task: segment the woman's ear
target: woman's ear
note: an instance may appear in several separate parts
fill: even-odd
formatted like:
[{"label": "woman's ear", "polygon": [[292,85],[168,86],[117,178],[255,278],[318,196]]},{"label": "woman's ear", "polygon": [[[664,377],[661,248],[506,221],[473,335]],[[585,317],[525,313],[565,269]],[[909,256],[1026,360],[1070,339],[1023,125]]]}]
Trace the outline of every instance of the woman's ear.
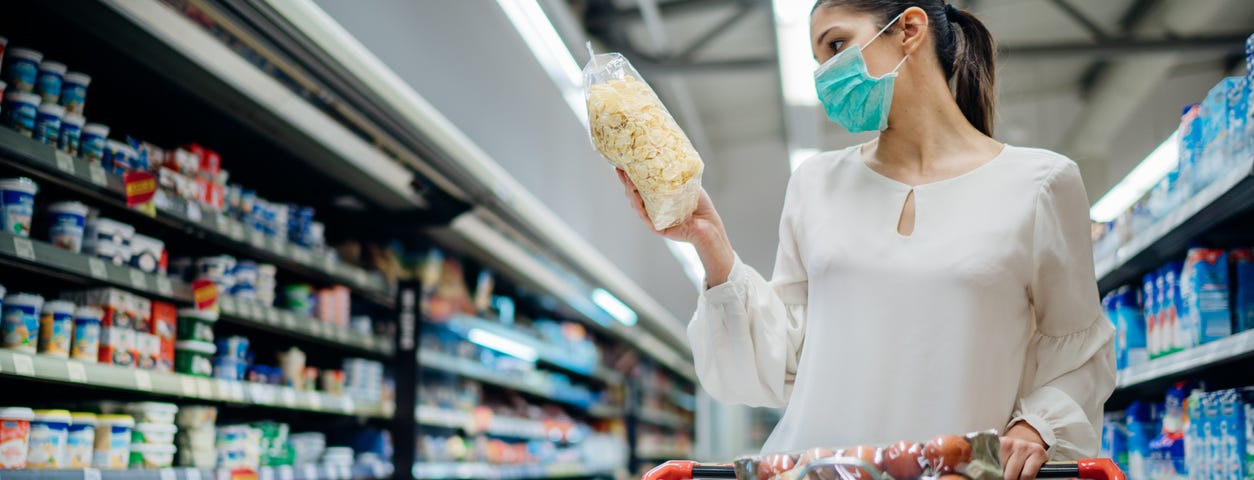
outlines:
[{"label": "woman's ear", "polygon": [[918,7],[912,7],[903,12],[899,21],[903,32],[901,44],[906,55],[912,55],[923,45],[926,35],[929,30],[929,20],[925,11]]}]

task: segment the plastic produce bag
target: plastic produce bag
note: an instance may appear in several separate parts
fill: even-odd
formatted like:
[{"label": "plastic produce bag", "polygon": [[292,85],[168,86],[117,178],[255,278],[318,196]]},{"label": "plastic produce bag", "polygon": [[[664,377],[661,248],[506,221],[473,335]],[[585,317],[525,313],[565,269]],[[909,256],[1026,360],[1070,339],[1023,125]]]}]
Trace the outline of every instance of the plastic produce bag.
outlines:
[{"label": "plastic produce bag", "polygon": [[995,431],[970,433],[964,436],[942,435],[923,443],[904,441],[882,446],[861,446],[844,449],[813,448],[803,452],[788,454],[771,454],[741,458],[734,462],[737,478],[744,480],[914,480],[936,478],[953,474],[973,480],[1001,480],[1003,475],[999,457],[1001,441]]},{"label": "plastic produce bag", "polygon": [[703,162],[688,138],[651,88],[625,58],[617,53],[594,54],[583,71],[590,129],[593,145],[612,164],[625,171],[639,191],[654,229],[661,230],[683,223],[695,210],[701,193],[700,184]]}]

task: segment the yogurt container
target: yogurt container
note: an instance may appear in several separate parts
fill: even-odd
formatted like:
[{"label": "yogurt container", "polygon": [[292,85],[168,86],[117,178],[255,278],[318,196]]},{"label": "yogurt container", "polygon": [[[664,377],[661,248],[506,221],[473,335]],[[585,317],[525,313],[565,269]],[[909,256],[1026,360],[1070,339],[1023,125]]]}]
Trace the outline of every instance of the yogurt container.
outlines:
[{"label": "yogurt container", "polygon": [[32,469],[57,469],[68,468],[69,462],[67,447],[68,427],[72,418],[69,411],[63,410],[34,410],[34,418],[31,422],[28,443],[27,468]]},{"label": "yogurt container", "polygon": [[92,162],[101,162],[104,154],[105,143],[110,132],[109,127],[105,125],[96,123],[87,123],[82,128],[80,143],[80,155],[85,161]]},{"label": "yogurt container", "polygon": [[70,350],[75,309],[75,304],[62,300],[53,300],[48,302],[43,306],[40,321],[38,348],[39,353],[67,358]]},{"label": "yogurt container", "polygon": [[218,312],[210,310],[199,310],[187,308],[178,310],[177,328],[179,340],[191,340],[205,342],[213,342],[214,338],[213,327],[218,319]]},{"label": "yogurt container", "polygon": [[45,144],[54,146],[57,145],[59,135],[62,123],[62,119],[65,114],[64,107],[54,104],[44,103],[38,107],[34,127],[32,134],[32,138]]},{"label": "yogurt container", "polygon": [[131,446],[129,461],[129,467],[133,469],[141,468],[146,469],[168,468],[172,466],[176,449],[175,445],[169,444],[136,444]]},{"label": "yogurt container", "polygon": [[132,430],[135,424],[133,418],[128,415],[98,415],[93,454],[93,467],[104,469],[125,469],[128,465],[131,444]]},{"label": "yogurt container", "polygon": [[137,154],[134,148],[124,142],[113,140],[106,140],[104,146],[102,164],[107,172],[113,173],[115,175],[121,176],[135,169],[135,165],[137,160]]},{"label": "yogurt container", "polygon": [[2,407],[0,411],[0,469],[23,469],[27,467],[28,443],[31,422],[34,418],[34,413],[32,409],[21,407]]},{"label": "yogurt container", "polygon": [[[137,426],[157,424],[166,425],[173,425],[179,410],[178,406],[172,403],[156,402],[140,402],[127,405],[125,410],[140,422],[144,422]],[[172,441],[173,432],[171,432],[171,443]]]},{"label": "yogurt container", "polygon": [[39,187],[33,180],[23,177],[0,179],[0,227],[4,232],[22,237],[29,237],[34,209],[34,201]]},{"label": "yogurt container", "polygon": [[2,61],[7,44],[8,40],[4,37],[0,37],[0,61]]},{"label": "yogurt container", "polygon": [[40,97],[35,94],[11,90],[5,92],[3,109],[5,124],[27,137],[31,137],[34,129],[40,103]]},{"label": "yogurt container", "polygon": [[5,296],[3,304],[2,317],[0,321],[0,330],[3,334],[3,347],[35,353],[38,341],[39,316],[44,303],[43,297],[34,294],[24,293],[13,293]]},{"label": "yogurt container", "polygon": [[53,61],[42,61],[39,67],[35,88],[35,93],[40,95],[44,104],[57,105],[60,100],[63,80],[67,70],[66,65],[62,63]]},{"label": "yogurt container", "polygon": [[152,423],[138,423],[133,431],[132,438],[132,444],[156,444],[173,445],[178,428],[172,424]]},{"label": "yogurt container", "polygon": [[50,216],[51,225],[49,229],[50,240],[54,246],[77,253],[81,252],[88,209],[87,205],[74,201],[53,203],[48,209]]},{"label": "yogurt container", "polygon": [[108,242],[97,242],[85,241],[83,247],[83,252],[94,255],[99,258],[106,260],[118,266],[124,266],[130,263],[132,256],[130,247],[123,244]]},{"label": "yogurt container", "polygon": [[60,103],[66,107],[66,112],[82,116],[85,106],[85,102],[87,93],[87,89],[91,82],[91,77],[85,73],[71,71],[65,74],[63,79],[60,99]]},{"label": "yogurt container", "polygon": [[71,421],[68,428],[67,441],[67,450],[69,458],[69,469],[82,469],[91,468],[95,441],[96,415],[92,413],[78,412],[72,412]]},{"label": "yogurt container", "polygon": [[7,61],[4,67],[4,79],[15,92],[33,93],[39,71],[39,67],[43,59],[43,54],[37,51],[25,48],[12,48],[7,51]]},{"label": "yogurt container", "polygon": [[84,243],[111,243],[120,245],[129,246],[136,233],[135,228],[131,225],[107,218],[101,217],[96,217],[87,222],[86,221]]},{"label": "yogurt container", "polygon": [[[7,87],[7,85],[4,81],[0,81],[0,98],[3,98],[3,96]],[[4,111],[3,109],[0,109],[0,115],[2,115]],[[0,102],[1,106],[3,102]]]},{"label": "yogurt container", "polygon": [[60,132],[57,141],[57,148],[71,155],[78,155],[80,146],[80,140],[85,120],[81,115],[67,113],[62,119]]},{"label": "yogurt container", "polygon": [[175,372],[201,377],[213,377],[213,372],[212,356],[216,353],[216,348],[213,343],[200,341],[189,340],[176,342],[176,349]]},{"label": "yogurt container", "polygon": [[77,309],[75,316],[73,337],[71,351],[71,357],[80,360],[93,363],[98,361],[98,355],[101,336],[101,324],[103,312],[100,308],[91,306],[82,306]]},{"label": "yogurt container", "polygon": [[103,363],[129,367],[135,366],[138,361],[138,354],[136,340],[138,332],[126,327],[112,326],[114,327],[102,327],[98,355],[98,362]]},{"label": "yogurt container", "polygon": [[218,411],[217,407],[209,406],[183,406],[179,410],[176,416],[176,424],[184,429],[184,432],[208,430],[212,430],[216,422]]}]

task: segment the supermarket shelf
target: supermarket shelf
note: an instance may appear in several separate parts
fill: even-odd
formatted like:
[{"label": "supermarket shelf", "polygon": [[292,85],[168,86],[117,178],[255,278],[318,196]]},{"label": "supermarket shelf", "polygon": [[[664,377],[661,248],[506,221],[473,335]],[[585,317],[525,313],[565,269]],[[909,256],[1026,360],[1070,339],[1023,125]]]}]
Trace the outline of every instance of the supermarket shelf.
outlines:
[{"label": "supermarket shelf", "polygon": [[219,306],[222,320],[264,329],[284,334],[290,334],[338,347],[345,347],[377,355],[392,357],[394,350],[392,339],[374,335],[363,335],[345,328],[335,327],[310,317],[302,317],[288,311],[270,307],[254,302],[224,296],[219,298]]},{"label": "supermarket shelf", "polygon": [[479,426],[473,414],[469,412],[420,405],[416,409],[416,418],[420,425],[457,429],[469,432],[482,432],[492,435],[526,439],[544,439],[548,438],[544,422],[540,421],[520,418],[501,417],[493,416],[486,428]]},{"label": "supermarket shelf", "polygon": [[105,364],[88,363],[57,357],[24,353],[8,349],[0,349],[0,376],[27,378],[60,383],[114,389],[212,401],[288,409],[367,418],[392,418],[392,405],[370,404],[359,404],[352,398],[345,396],[334,396],[319,392],[299,391],[292,388],[238,381],[195,377],[190,375],[142,370]]},{"label": "supermarket shelf", "polygon": [[484,463],[430,463],[420,462],[414,466],[414,477],[420,479],[473,479],[496,480],[530,480],[565,479],[614,476],[614,471],[590,469],[580,465],[495,465]]},{"label": "supermarket shelf", "polygon": [[592,415],[599,409],[597,405],[589,406],[563,397],[558,390],[549,386],[535,385],[512,376],[496,372],[474,361],[458,358],[441,352],[425,349],[419,349],[419,367],[451,373],[492,385],[570,405],[580,408]]},{"label": "supermarket shelf", "polygon": [[693,456],[690,450],[652,448],[642,449],[637,448],[636,457],[641,460],[654,461],[661,463],[668,460],[680,460],[692,458]]},{"label": "supermarket shelf", "polygon": [[1126,368],[1117,374],[1117,388],[1123,389],[1140,385],[1152,381],[1181,375],[1224,362],[1236,360],[1254,354],[1254,330],[1250,330],[1179,352],[1138,365]]},{"label": "supermarket shelf", "polygon": [[0,233],[0,260],[8,260],[34,270],[46,270],[100,282],[126,289],[148,296],[188,304],[192,302],[191,286],[162,275],[149,274],[133,268],[118,266],[94,256],[72,252],[58,248],[47,242]]},{"label": "supermarket shelf", "polygon": [[[176,467],[159,469],[109,470],[88,469],[74,470],[5,470],[2,474],[3,480],[228,480],[232,478],[230,471]],[[390,478],[394,467],[387,464],[374,464],[345,467],[314,465],[295,467],[262,467],[257,473],[257,480],[380,480]]]},{"label": "supermarket shelf", "polygon": [[599,364],[591,366],[579,362],[571,358],[566,350],[522,333],[506,325],[497,322],[470,316],[460,316],[449,320],[449,326],[461,329],[479,328],[500,335],[535,349],[538,355],[537,360],[541,363],[560,368],[568,372],[595,379],[607,385],[621,385],[624,380],[624,376]]},{"label": "supermarket shelf", "polygon": [[589,416],[601,419],[621,419],[624,415],[624,409],[608,405],[598,404],[588,408],[587,412]]},{"label": "supermarket shelf", "polygon": [[[171,199],[158,204],[158,217],[154,219],[170,226],[194,230],[243,255],[315,278],[348,286],[362,297],[379,304],[390,307],[393,303],[390,293],[390,287],[381,275],[369,273],[360,268],[340,262],[329,256],[317,257],[311,250],[276,237],[267,237],[255,231],[247,231],[242,223],[213,212],[202,212],[198,206]],[[92,198],[93,202],[107,202],[119,207],[125,207],[125,187],[118,177],[107,174],[99,164],[86,162],[19,134],[10,129],[0,127],[0,156],[13,160],[38,181],[54,181],[65,187]]]},{"label": "supermarket shelf", "polygon": [[641,393],[647,397],[658,397],[664,399],[668,402],[691,412],[695,411],[695,404],[696,400],[694,395],[680,390],[665,391],[651,387],[645,387],[643,382],[637,382],[641,387]]},{"label": "supermarket shelf", "polygon": [[1254,207],[1254,181],[1251,176],[1254,171],[1254,158],[1249,158],[1232,167],[1229,173],[1194,195],[1146,231],[1138,233],[1132,241],[1118,249],[1112,257],[1096,262],[1096,274],[1101,292],[1107,292],[1121,285],[1135,281],[1144,272],[1182,255],[1188,243],[1219,223],[1234,217]]},{"label": "supermarket shelf", "polygon": [[681,417],[677,415],[660,411],[642,411],[637,413],[637,418],[642,422],[653,425],[677,430],[690,428],[692,426]]}]

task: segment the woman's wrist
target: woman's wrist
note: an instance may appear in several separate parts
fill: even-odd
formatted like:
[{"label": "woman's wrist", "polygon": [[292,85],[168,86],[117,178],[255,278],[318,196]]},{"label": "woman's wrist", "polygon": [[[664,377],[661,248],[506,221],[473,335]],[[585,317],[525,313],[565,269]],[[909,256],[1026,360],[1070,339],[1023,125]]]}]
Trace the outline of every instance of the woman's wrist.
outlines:
[{"label": "woman's wrist", "polygon": [[720,225],[712,225],[711,227],[700,232],[694,240],[693,244],[704,267],[706,276],[706,288],[722,284],[727,281],[735,262],[735,255],[725,231]]}]

